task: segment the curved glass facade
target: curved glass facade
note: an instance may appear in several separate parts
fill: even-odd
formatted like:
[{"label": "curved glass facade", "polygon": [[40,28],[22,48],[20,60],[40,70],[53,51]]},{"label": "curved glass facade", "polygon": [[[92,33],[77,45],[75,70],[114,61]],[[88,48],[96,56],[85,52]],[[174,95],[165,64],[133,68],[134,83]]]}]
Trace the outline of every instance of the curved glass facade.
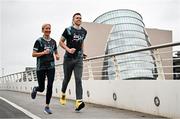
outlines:
[{"label": "curved glass facade", "polygon": [[[150,44],[144,28],[145,26],[141,15],[135,11],[122,9],[123,10],[116,10],[105,13],[101,15],[94,20],[94,22],[104,24],[109,24],[113,25],[113,27],[112,31],[108,40],[106,52],[106,54],[108,54],[120,52],[124,52],[130,50],[148,47]],[[117,56],[117,61],[120,66],[120,75],[121,79],[155,79],[153,75],[153,73],[155,65],[153,61],[153,57],[151,51],[144,51],[142,52],[134,53]],[[114,79],[115,72],[112,72],[113,64],[111,60],[108,60],[108,65],[110,66],[106,69],[108,72],[109,79]]]}]

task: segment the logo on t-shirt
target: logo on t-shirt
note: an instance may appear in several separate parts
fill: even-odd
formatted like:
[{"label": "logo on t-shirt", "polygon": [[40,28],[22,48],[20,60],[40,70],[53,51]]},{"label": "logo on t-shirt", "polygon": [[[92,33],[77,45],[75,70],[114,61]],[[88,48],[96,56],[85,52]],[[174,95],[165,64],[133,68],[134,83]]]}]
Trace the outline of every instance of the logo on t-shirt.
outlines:
[{"label": "logo on t-shirt", "polygon": [[73,37],[73,41],[77,41],[75,42],[83,40],[84,38],[84,34],[79,35],[78,33],[78,35],[74,33]]}]

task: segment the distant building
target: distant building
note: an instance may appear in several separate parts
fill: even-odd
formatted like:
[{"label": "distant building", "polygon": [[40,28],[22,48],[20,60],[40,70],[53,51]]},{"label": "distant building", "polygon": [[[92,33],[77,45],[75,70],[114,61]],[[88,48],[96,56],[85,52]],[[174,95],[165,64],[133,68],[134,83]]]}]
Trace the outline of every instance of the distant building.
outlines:
[{"label": "distant building", "polygon": [[[145,30],[145,26],[143,22],[142,16],[138,13],[134,11],[125,9],[121,9],[119,10],[115,10],[107,12],[101,15],[94,20],[95,23],[105,24],[109,24],[113,25],[113,27],[108,40],[106,50],[106,54],[110,54],[118,52],[123,52],[136,49],[145,48],[151,45]],[[153,63],[153,56],[151,52],[149,51],[145,51],[143,52],[139,52],[130,54],[126,54],[121,56],[117,56],[117,61],[120,66],[120,73],[121,79],[155,79],[153,73],[155,69],[155,63]],[[114,76],[115,72],[113,72],[113,64],[111,60],[109,60],[108,63],[109,67],[107,68],[108,72],[108,76],[110,76],[110,80],[114,78],[110,75]]]},{"label": "distant building", "polygon": [[[173,59],[174,59],[173,63],[174,69],[173,67],[174,76],[174,80],[180,80],[180,66],[179,68],[180,64],[180,51],[178,51],[176,55]],[[176,68],[176,66],[177,66],[177,67]]]}]

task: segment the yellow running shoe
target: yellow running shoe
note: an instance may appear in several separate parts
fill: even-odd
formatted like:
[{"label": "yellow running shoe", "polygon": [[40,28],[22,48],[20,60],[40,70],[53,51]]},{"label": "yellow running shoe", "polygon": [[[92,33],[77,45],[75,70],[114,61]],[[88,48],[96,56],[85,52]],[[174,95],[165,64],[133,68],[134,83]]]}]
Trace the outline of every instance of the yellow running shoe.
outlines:
[{"label": "yellow running shoe", "polygon": [[63,95],[61,96],[59,101],[61,105],[65,105],[66,103],[66,95],[65,94],[61,94]]},{"label": "yellow running shoe", "polygon": [[85,103],[81,100],[76,100],[75,109],[75,111],[79,111],[83,108],[85,107]]}]

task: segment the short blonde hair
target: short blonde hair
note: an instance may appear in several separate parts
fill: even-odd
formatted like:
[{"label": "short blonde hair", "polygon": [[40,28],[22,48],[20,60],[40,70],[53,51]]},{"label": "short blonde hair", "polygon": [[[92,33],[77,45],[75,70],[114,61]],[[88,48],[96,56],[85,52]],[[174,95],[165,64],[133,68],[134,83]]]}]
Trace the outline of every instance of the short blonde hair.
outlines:
[{"label": "short blonde hair", "polygon": [[42,32],[44,28],[48,25],[51,27],[51,24],[47,23],[46,23],[42,25]]}]

